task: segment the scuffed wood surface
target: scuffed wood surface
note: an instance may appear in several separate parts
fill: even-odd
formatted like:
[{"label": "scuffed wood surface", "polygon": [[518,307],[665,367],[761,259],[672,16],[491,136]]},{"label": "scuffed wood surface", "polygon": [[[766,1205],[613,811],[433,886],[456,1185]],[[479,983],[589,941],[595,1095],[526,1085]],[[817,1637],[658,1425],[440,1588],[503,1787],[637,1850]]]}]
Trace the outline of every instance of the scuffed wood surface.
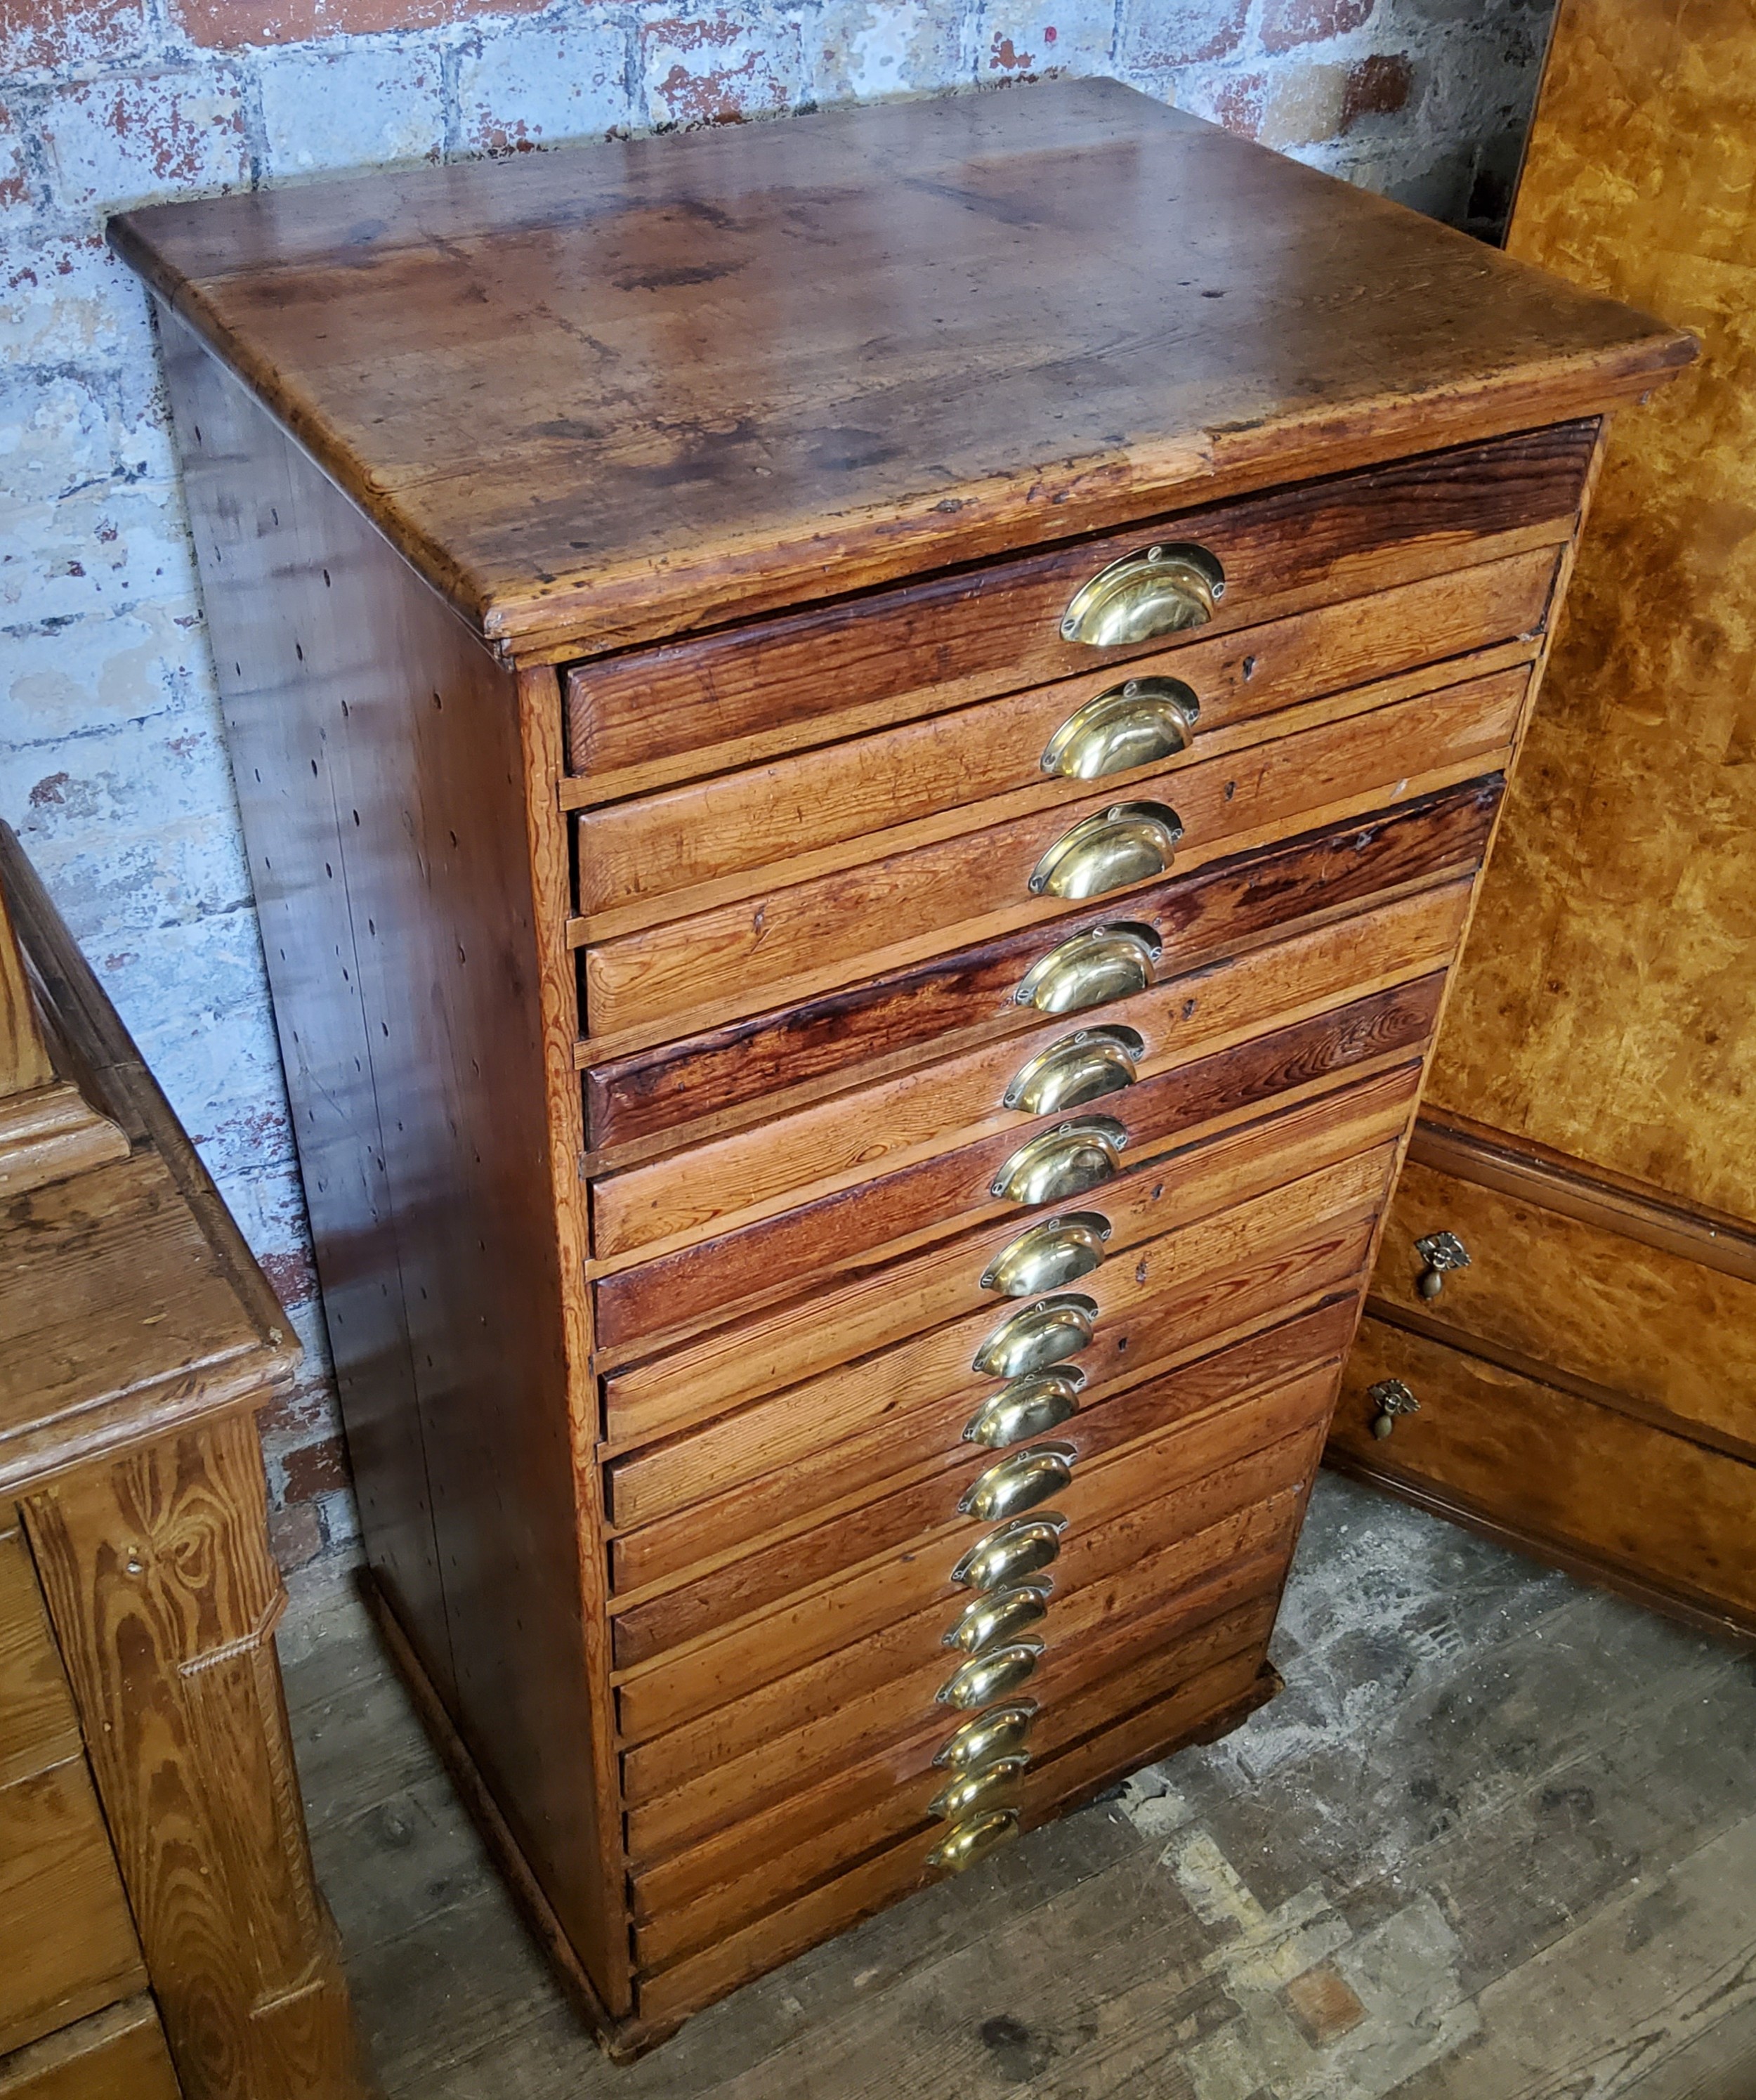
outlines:
[{"label": "scuffed wood surface", "polygon": [[1587,413],[1688,354],[1686,342],[1646,317],[1566,288],[1424,219],[1104,81],[1065,81],[1010,91],[830,112],[746,130],[720,130],[156,208],[112,221],[112,238],[476,626],[504,639],[631,640],[871,583],[956,558],[1088,530],[1225,485],[1254,486],[1423,448],[1440,425],[1452,442]]},{"label": "scuffed wood surface", "polygon": [[1701,333],[1702,360],[1644,410],[1617,422],[1564,616],[1435,1063],[1429,1101],[1701,1205],[1756,1219],[1756,545],[1748,490],[1756,426],[1756,38],[1741,0],[1689,0],[1661,10],[1631,0],[1567,0],[1510,237],[1511,249],[1597,290],[1634,298]]}]

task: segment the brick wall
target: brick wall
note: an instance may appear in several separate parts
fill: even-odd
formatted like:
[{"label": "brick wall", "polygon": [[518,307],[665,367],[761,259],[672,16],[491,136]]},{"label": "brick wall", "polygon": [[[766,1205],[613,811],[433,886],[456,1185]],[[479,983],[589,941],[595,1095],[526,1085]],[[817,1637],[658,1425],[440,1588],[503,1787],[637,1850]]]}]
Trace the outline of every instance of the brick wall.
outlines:
[{"label": "brick wall", "polygon": [[807,104],[965,84],[1052,69],[1108,74],[1454,222],[1494,231],[1528,119],[1551,0],[761,0],[698,12],[605,0],[0,0],[0,814],[16,827],[292,1312],[309,1356],[299,1393],[265,1425],[278,1548],[289,1566],[350,1546],[354,1533],[261,958],[144,297],[102,246],[104,214],[144,201],[309,179],[335,168],[525,151],[632,129],[777,114]]}]

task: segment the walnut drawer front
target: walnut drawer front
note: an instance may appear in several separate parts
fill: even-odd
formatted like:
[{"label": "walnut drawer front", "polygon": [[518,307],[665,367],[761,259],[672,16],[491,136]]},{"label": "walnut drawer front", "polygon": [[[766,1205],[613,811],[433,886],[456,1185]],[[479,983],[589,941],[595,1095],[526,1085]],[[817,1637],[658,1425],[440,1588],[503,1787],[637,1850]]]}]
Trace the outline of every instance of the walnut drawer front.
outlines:
[{"label": "walnut drawer front", "polygon": [[[1364,1260],[1374,1212],[1389,1176],[1383,1147],[1314,1172],[1200,1222],[1139,1244],[1135,1254],[1116,1262],[1101,1293],[1078,1289],[996,1308],[971,1335],[961,1323],[952,1346],[962,1345],[943,1389],[921,1407],[896,1406],[867,1437],[838,1434],[834,1408],[815,1410],[816,1440],[787,1464],[746,1445],[759,1471],[617,1535],[611,1543],[612,1587],[623,1594],[676,1581],[682,1572],[772,1535],[792,1542],[784,1557],[796,1563],[807,1556],[816,1512],[858,1500],[868,1505],[858,1517],[828,1524],[845,1546],[879,1518],[891,1482],[919,1482],[909,1493],[925,1496],[930,1473],[970,1474],[995,1458],[995,1449],[964,1437],[979,1407],[1010,1390],[999,1373],[981,1367],[981,1350],[994,1335],[1028,1324],[1037,1308],[1078,1304],[1085,1317],[1066,1335],[1064,1347],[1089,1335],[1085,1345],[1053,1365],[1077,1410],[1053,1432],[1085,1449],[1113,1439],[1108,1402],[1119,1383],[1257,1317],[1340,1287],[1354,1277]],[[892,1392],[908,1390],[907,1370],[878,1357],[874,1374],[900,1374]],[[782,1414],[785,1396],[751,1412],[769,1419]],[[794,1400],[799,1414],[818,1394]]]},{"label": "walnut drawer front", "polygon": [[[938,1397],[970,1379],[975,1353],[1006,1308],[981,1282],[990,1261],[1018,1235],[1023,1220],[1011,1217],[959,1242],[897,1259],[617,1371],[603,1380],[610,1455],[682,1432],[771,1392],[795,1388],[798,1398],[747,1423],[759,1431],[755,1445],[734,1419],[723,1422],[720,1440],[699,1445],[711,1465],[724,1458],[747,1471],[763,1432],[789,1439],[768,1446],[771,1463],[802,1454],[821,1440],[820,1423],[840,1433]],[[1234,1116],[1214,1132],[1157,1151],[1106,1188],[1106,1214],[1123,1242],[1170,1231],[1389,1139],[1411,1105],[1419,1066],[1405,1052],[1362,1075],[1325,1074],[1268,1111]],[[648,1474],[618,1465],[614,1487],[621,1523],[658,1512],[631,1501],[647,1478],[663,1480],[658,1498],[702,1493],[689,1486],[691,1445],[674,1442]],[[1120,1287],[1126,1264],[1105,1264],[1081,1282],[1101,1297]],[[891,1351],[877,1374],[868,1368],[881,1350],[913,1336],[909,1354]]]},{"label": "walnut drawer front", "polygon": [[1469,561],[1569,538],[1590,458],[1595,426],[1586,421],[1459,448],[1198,509],[1099,537],[706,637],[579,666],[566,680],[568,766],[593,799],[614,799],[972,700],[1137,659],[1163,642],[1098,651],[1063,639],[1060,622],[1071,596],[1105,566],[1155,541],[1194,542],[1211,551],[1225,569],[1226,590],[1208,625],[1190,633],[1190,640],[1457,568]]},{"label": "walnut drawer front", "polygon": [[[1749,1548],[1756,1520],[1756,1466],[1595,1401],[1379,1319],[1367,1319],[1349,1364],[1331,1436],[1331,1450],[1340,1463],[1423,1494],[1443,1507],[1534,1538],[1565,1557],[1569,1551],[1626,1575],[1636,1586],[1664,1583],[1723,1622],[1730,1613],[1747,1630],[1756,1630],[1756,1565]],[[1419,1412],[1397,1418],[1390,1436],[1380,1440],[1371,1431],[1382,1405],[1368,1388],[1393,1378],[1402,1381],[1417,1397]]]},{"label": "walnut drawer front", "polygon": [[23,1535],[0,1506],[0,2054],[19,2049],[143,1987],[146,1979],[134,1927],[86,1758],[78,1726]]},{"label": "walnut drawer front", "polygon": [[[1053,929],[1028,929],[796,1005],[594,1065],[584,1073],[585,1116],[596,1158],[608,1169],[715,1130],[764,1118],[869,1074],[905,1069],[958,1044],[1020,1035],[1039,1023],[1045,1008],[1020,987],[1053,973],[1061,946],[1121,920],[1146,935],[1145,982],[1188,972],[1253,942],[1270,929],[1294,930],[1306,920],[1419,880],[1473,869],[1483,852],[1503,783],[1498,774],[1402,803],[1366,820],[1350,817],[1278,843],[1228,857],[1130,894],[1125,912],[1102,902],[1056,923]],[[1080,986],[1064,980],[1041,995],[1079,998]],[[1045,1009],[1072,1016],[1082,1007],[1056,1004]]]},{"label": "walnut drawer front", "polygon": [[[1533,1202],[1411,1160],[1398,1180],[1371,1289],[1379,1310],[1418,1321],[1440,1339],[1533,1370],[1592,1383],[1666,1427],[1756,1462],[1756,1284]],[[1415,1286],[1426,1266],[1415,1242],[1444,1230],[1460,1238],[1470,1264],[1446,1274],[1440,1296],[1428,1301]]]},{"label": "walnut drawer front", "polygon": [[[810,854],[817,869],[873,857],[870,835],[945,817],[952,810],[1006,795],[1012,806],[1050,806],[1078,795],[1081,779],[1124,782],[1160,764],[1220,755],[1304,722],[1371,707],[1380,680],[1415,690],[1454,682],[1438,666],[1519,638],[1522,651],[1495,650],[1475,668],[1502,668],[1510,655],[1530,656],[1552,589],[1560,550],[1546,547],[1129,661],[1124,673],[1102,669],[649,796],[605,805],[578,818],[578,910],[588,919],[674,916],[747,890],[768,866]],[[1057,739],[1078,745],[1062,757]]]},{"label": "walnut drawer front", "polygon": [[741,1212],[764,1211],[869,1178],[885,1164],[948,1148],[958,1136],[1025,1128],[1035,1111],[1072,1115],[1082,1108],[1101,1115],[1129,1088],[1270,1029],[1310,1017],[1339,1002],[1442,968],[1450,957],[1467,915],[1471,884],[1467,878],[1305,932],[1187,974],[1164,976],[1150,989],[845,1093],[592,1184],[592,1248],[605,1260],[655,1242],[693,1242]]},{"label": "walnut drawer front", "polygon": [[942,840],[887,854],[855,869],[792,882],[784,864],[773,869],[773,885],[748,898],[618,937],[588,940],[583,966],[587,1035],[592,1039],[682,1032],[690,1015],[727,1019],[792,993],[802,996],[870,972],[1074,912],[1096,892],[1081,885],[1098,881],[1125,919],[1129,897],[1176,864],[1187,870],[1294,827],[1347,815],[1369,816],[1410,792],[1441,788],[1498,768],[1507,758],[1529,678],[1523,667],[1477,678],[1221,756],[1079,796],[1050,810],[985,824],[974,809],[970,828]]}]

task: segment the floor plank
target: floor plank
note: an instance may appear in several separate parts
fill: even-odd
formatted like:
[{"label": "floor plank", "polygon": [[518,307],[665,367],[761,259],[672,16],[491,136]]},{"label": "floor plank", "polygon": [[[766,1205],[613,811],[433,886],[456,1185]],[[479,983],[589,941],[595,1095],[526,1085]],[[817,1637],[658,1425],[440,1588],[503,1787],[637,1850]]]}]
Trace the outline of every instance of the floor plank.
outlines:
[{"label": "floor plank", "polygon": [[1750,1660],[1357,1487],[1325,1478],[1315,1500],[1274,1650],[1288,1689],[1230,1739],[1137,1776],[1120,1797],[1032,1835],[959,1882],[926,1891],[704,2014],[638,2066],[612,2069],[582,2034],[504,1899],[350,1595],[332,1585],[296,1593],[282,1647],[319,1869],[341,1926],[363,2027],[391,2100],[1756,2100],[1756,1669]]}]

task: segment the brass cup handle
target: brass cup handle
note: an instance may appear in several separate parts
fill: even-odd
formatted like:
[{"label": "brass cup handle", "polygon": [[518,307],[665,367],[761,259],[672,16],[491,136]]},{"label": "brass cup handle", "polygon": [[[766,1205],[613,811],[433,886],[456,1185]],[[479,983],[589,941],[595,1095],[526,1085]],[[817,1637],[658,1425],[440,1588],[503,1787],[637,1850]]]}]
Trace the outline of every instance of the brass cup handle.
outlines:
[{"label": "brass cup handle", "polygon": [[989,1467],[965,1490],[957,1504],[958,1511],[984,1523],[1005,1519],[1035,1507],[1070,1485],[1076,1450],[1069,1444],[1056,1443],[1034,1446],[1013,1453]]},{"label": "brass cup handle", "polygon": [[1030,1207],[1082,1193],[1107,1180],[1119,1171],[1121,1153],[1128,1140],[1125,1127],[1110,1117],[1080,1118],[1040,1133],[1023,1144],[997,1171],[990,1185],[990,1194]]},{"label": "brass cup handle", "polygon": [[1190,542],[1154,545],[1112,562],[1083,585],[1069,602],[1059,629],[1064,642],[1111,648],[1136,643],[1210,622],[1226,589],[1222,566],[1210,551]]},{"label": "brass cup handle", "polygon": [[1012,1796],[1029,1763],[1028,1756],[1022,1753],[1006,1756],[948,1780],[928,1806],[930,1815],[955,1822],[999,1807],[1013,1807]]},{"label": "brass cup handle", "polygon": [[1193,690],[1182,681],[1159,677],[1129,680],[1086,701],[1067,718],[1050,739],[1040,762],[1044,774],[1089,780],[1138,768],[1187,749],[1199,716],[1199,701]]},{"label": "brass cup handle", "polygon": [[1044,1569],[1057,1559],[1067,1520],[1056,1511],[1041,1511],[1036,1515],[1010,1522],[980,1540],[965,1554],[951,1573],[953,1584],[985,1593]]},{"label": "brass cup handle", "polygon": [[936,1702],[960,1710],[977,1710],[986,1706],[1027,1681],[1035,1670],[1044,1648],[1042,1642],[1028,1639],[1002,1646],[962,1664],[938,1690]]},{"label": "brass cup handle", "polygon": [[962,1431],[962,1440],[1002,1449],[1056,1427],[1077,1412],[1079,1392],[1084,1383],[1083,1374],[1076,1367],[1025,1375],[1014,1379],[984,1401]]},{"label": "brass cup handle", "polygon": [[1089,1343],[1095,1332],[1098,1309],[1095,1300],[1083,1293],[1063,1293],[1012,1313],[985,1339],[973,1360],[972,1369],[982,1375],[1009,1379],[1047,1368],[1078,1353]]},{"label": "brass cup handle", "polygon": [[928,1852],[926,1863],[930,1869],[958,1873],[972,1867],[1019,1833],[1020,1816],[1015,1808],[1001,1808],[952,1825],[944,1838]]},{"label": "brass cup handle", "polygon": [[957,1725],[934,1757],[933,1767],[957,1773],[973,1772],[996,1760],[1011,1757],[1022,1750],[1038,1710],[1035,1701],[1028,1698],[993,1708]]},{"label": "brass cup handle", "polygon": [[1136,1062],[1145,1053],[1144,1040],[1135,1030],[1118,1025],[1081,1030],[1058,1040],[1031,1058],[1016,1074],[1003,1096],[1002,1106],[1034,1115],[1051,1114],[1124,1088],[1136,1083]]},{"label": "brass cup handle", "polygon": [[1127,802],[1092,814],[1076,823],[1043,854],[1028,880],[1031,895],[1050,894],[1067,902],[1091,898],[1166,872],[1185,829],[1177,814],[1166,805],[1150,802]]},{"label": "brass cup handle", "polygon": [[1128,923],[1092,928],[1062,942],[1031,967],[1014,995],[1015,1002],[1052,1015],[1078,1012],[1135,995],[1151,986],[1163,946],[1155,929],[1144,924]]},{"label": "brass cup handle", "polygon": [[1032,1296],[1076,1280],[1097,1268],[1104,1260],[1104,1246],[1112,1230],[1109,1220],[1098,1212],[1089,1211],[1050,1218],[1030,1227],[997,1255],[979,1280],[979,1287],[1010,1298]]},{"label": "brass cup handle", "polygon": [[1050,1591],[1048,1582],[1017,1584],[988,1592],[972,1600],[943,1637],[942,1646],[960,1648],[972,1656],[1012,1639],[1045,1617]]}]

